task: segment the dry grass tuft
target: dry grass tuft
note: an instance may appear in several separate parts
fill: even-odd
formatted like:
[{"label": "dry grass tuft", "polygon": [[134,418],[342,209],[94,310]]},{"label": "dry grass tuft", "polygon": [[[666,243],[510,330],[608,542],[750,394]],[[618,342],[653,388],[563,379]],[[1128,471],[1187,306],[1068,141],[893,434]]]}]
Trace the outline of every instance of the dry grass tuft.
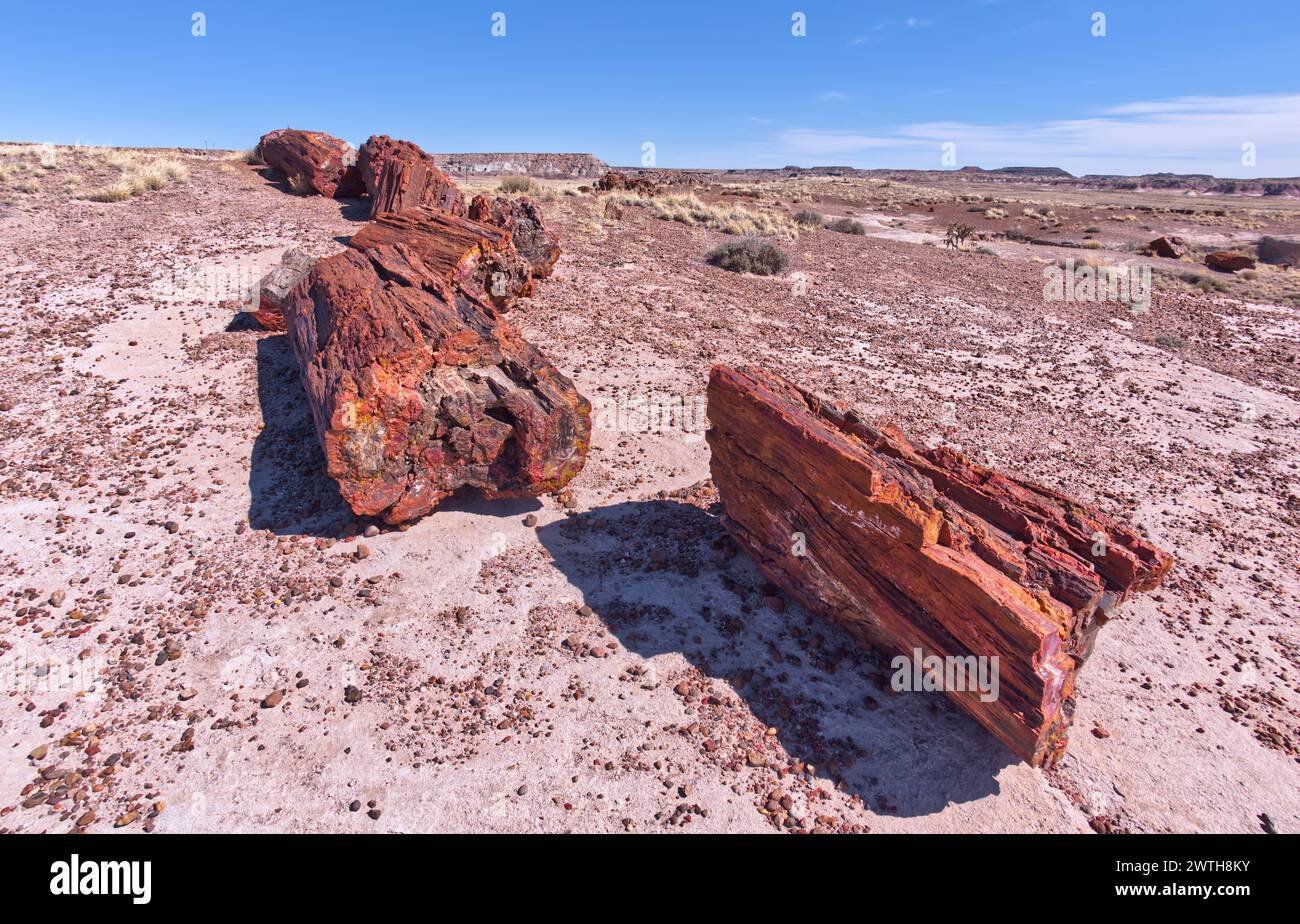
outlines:
[{"label": "dry grass tuft", "polygon": [[162,157],[144,152],[128,151],[116,151],[106,154],[105,159],[109,165],[118,167],[123,173],[115,183],[83,194],[80,198],[100,202],[117,202],[141,195],[146,192],[161,189],[173,183],[187,181],[190,175],[189,168],[179,159],[172,157]]},{"label": "dry grass tuft", "polygon": [[796,233],[795,225],[787,219],[764,213],[753,212],[736,205],[710,206],[692,194],[666,196],[651,200],[654,213],[657,217],[682,223],[692,227],[702,227],[737,235],[772,235],[793,239]]}]

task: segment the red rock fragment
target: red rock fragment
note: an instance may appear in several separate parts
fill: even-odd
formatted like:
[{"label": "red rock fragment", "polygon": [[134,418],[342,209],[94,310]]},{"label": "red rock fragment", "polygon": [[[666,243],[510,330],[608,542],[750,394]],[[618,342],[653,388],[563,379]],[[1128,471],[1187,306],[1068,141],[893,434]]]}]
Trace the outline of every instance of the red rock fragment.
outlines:
[{"label": "red rock fragment", "polygon": [[1217,271],[1228,273],[1246,269],[1252,269],[1256,267],[1256,261],[1249,256],[1225,251],[1209,253],[1205,258],[1205,266]]},{"label": "red rock fragment", "polygon": [[561,254],[558,237],[545,226],[540,209],[527,196],[514,199],[499,197],[489,200],[484,195],[476,195],[471,203],[468,212],[470,218],[497,226],[509,232],[515,248],[528,263],[535,278],[548,278]]},{"label": "red rock fragment", "polygon": [[462,217],[467,213],[463,196],[448,174],[441,170],[429,155],[413,143],[380,135],[370,137],[358,151],[357,167],[366,192],[373,199],[371,217],[418,206],[434,207]]},{"label": "red rock fragment", "polygon": [[862,644],[912,659],[914,651],[941,658],[998,658],[998,694],[988,701],[980,689],[945,690],[955,703],[1032,765],[1052,765],[1064,751],[1074,708],[1076,674],[1091,651],[1097,631],[1132,592],[1155,588],[1173,561],[1127,527],[1057,492],[975,465],[948,448],[922,449],[891,428],[875,429],[850,412],[767,372],[716,366],[707,391],[712,475],[725,507],[728,530],[772,582],[805,607],[839,624]]},{"label": "red rock fragment", "polygon": [[355,166],[356,153],[347,142],[324,133],[298,130],[286,128],[270,132],[260,138],[256,153],[265,163],[283,174],[296,191],[313,191],[327,197],[348,198],[361,195],[364,190],[360,175]]},{"label": "red rock fragment", "polygon": [[350,239],[350,246],[365,251],[386,247],[397,247],[405,260],[419,267],[420,278],[430,275],[489,301],[500,310],[508,308],[516,298],[531,295],[533,291],[532,275],[529,265],[513,246],[511,234],[501,228],[435,208],[413,207],[404,210],[379,214]]},{"label": "red rock fragment", "polygon": [[560,489],[581,469],[590,440],[590,404],[559,371],[490,306],[450,284],[423,264],[415,247],[398,244],[350,250],[319,261],[286,301],[285,318],[329,471],[355,513],[397,523],[420,517],[458,489],[471,486],[489,497],[538,495]]}]

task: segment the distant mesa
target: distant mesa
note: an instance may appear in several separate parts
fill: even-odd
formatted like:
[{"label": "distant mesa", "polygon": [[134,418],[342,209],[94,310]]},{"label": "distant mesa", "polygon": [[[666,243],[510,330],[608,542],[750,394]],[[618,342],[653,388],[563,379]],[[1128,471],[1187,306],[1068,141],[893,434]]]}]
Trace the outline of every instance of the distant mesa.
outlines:
[{"label": "distant mesa", "polygon": [[599,178],[609,170],[608,164],[591,154],[567,153],[432,153],[431,157],[438,166],[452,176],[521,174],[540,178],[563,179]]}]

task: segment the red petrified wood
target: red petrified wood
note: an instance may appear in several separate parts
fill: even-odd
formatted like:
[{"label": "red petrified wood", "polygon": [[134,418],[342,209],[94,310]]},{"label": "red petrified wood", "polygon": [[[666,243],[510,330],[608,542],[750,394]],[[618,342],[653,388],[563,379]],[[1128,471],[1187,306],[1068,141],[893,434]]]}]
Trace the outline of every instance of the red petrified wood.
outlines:
[{"label": "red petrified wood", "polygon": [[265,163],[284,174],[296,191],[312,190],[326,197],[347,198],[361,195],[364,190],[355,163],[356,154],[347,142],[324,133],[280,128],[261,137],[256,152]]},{"label": "red petrified wood", "polygon": [[434,208],[414,207],[399,211],[379,214],[350,239],[350,245],[363,251],[386,246],[401,248],[406,259],[453,286],[458,286],[504,310],[517,298],[532,295],[533,285],[529,265],[513,246],[510,233],[498,227]]},{"label": "red petrified wood", "polygon": [[501,196],[491,200],[481,194],[474,197],[469,206],[469,218],[495,225],[508,231],[517,250],[530,265],[533,277],[548,278],[561,254],[558,237],[545,227],[540,210],[527,196],[512,200]]},{"label": "red petrified wood", "polygon": [[436,207],[461,216],[467,214],[463,196],[449,176],[439,168],[429,155],[413,143],[380,135],[370,137],[359,150],[357,164],[366,192],[373,198],[371,216],[418,206]]},{"label": "red petrified wood", "polygon": [[292,292],[284,308],[288,330],[331,475],[354,512],[396,523],[420,517],[461,487],[475,487],[489,497],[535,495],[559,489],[581,469],[590,440],[590,405],[566,378],[493,309],[427,269],[411,246],[377,246],[364,250],[352,249],[317,262],[303,283]]},{"label": "red petrified wood", "polygon": [[1097,630],[1130,593],[1155,588],[1173,560],[1126,527],[1063,495],[973,464],[949,449],[919,449],[893,428],[875,429],[851,413],[768,372],[719,366],[712,369],[708,394],[712,475],[724,503],[729,531],[769,578],[806,607],[838,623],[862,643],[911,658],[917,648],[928,658],[998,658],[998,696],[991,700],[979,690],[947,691],[954,701],[1027,762],[1051,766],[1063,754],[1074,709],[1076,674],[1091,651]]}]

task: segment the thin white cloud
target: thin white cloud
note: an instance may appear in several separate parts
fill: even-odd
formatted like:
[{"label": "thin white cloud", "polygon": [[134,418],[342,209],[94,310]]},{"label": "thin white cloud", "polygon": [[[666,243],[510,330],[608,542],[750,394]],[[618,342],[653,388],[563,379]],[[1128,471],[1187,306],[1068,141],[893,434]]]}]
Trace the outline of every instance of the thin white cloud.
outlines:
[{"label": "thin white cloud", "polygon": [[[995,124],[954,121],[917,122],[874,133],[803,128],[785,129],[772,138],[770,154],[774,160],[826,157],[872,166],[908,166],[939,169],[942,144],[956,144],[958,165],[1002,166],[1011,165],[1059,166],[1074,173],[1200,172],[1226,176],[1300,176],[1300,95],[1259,95],[1228,97],[1184,97],[1160,101],[1137,101],[1105,108],[1088,117]],[[1254,144],[1258,163],[1253,168],[1241,164],[1242,144]]]},{"label": "thin white cloud", "polygon": [[932,25],[932,21],[909,16],[905,21],[906,26],[909,28],[922,28]]},{"label": "thin white cloud", "polygon": [[850,98],[848,94],[838,91],[824,91],[817,96],[823,102],[842,102],[846,101]]}]

